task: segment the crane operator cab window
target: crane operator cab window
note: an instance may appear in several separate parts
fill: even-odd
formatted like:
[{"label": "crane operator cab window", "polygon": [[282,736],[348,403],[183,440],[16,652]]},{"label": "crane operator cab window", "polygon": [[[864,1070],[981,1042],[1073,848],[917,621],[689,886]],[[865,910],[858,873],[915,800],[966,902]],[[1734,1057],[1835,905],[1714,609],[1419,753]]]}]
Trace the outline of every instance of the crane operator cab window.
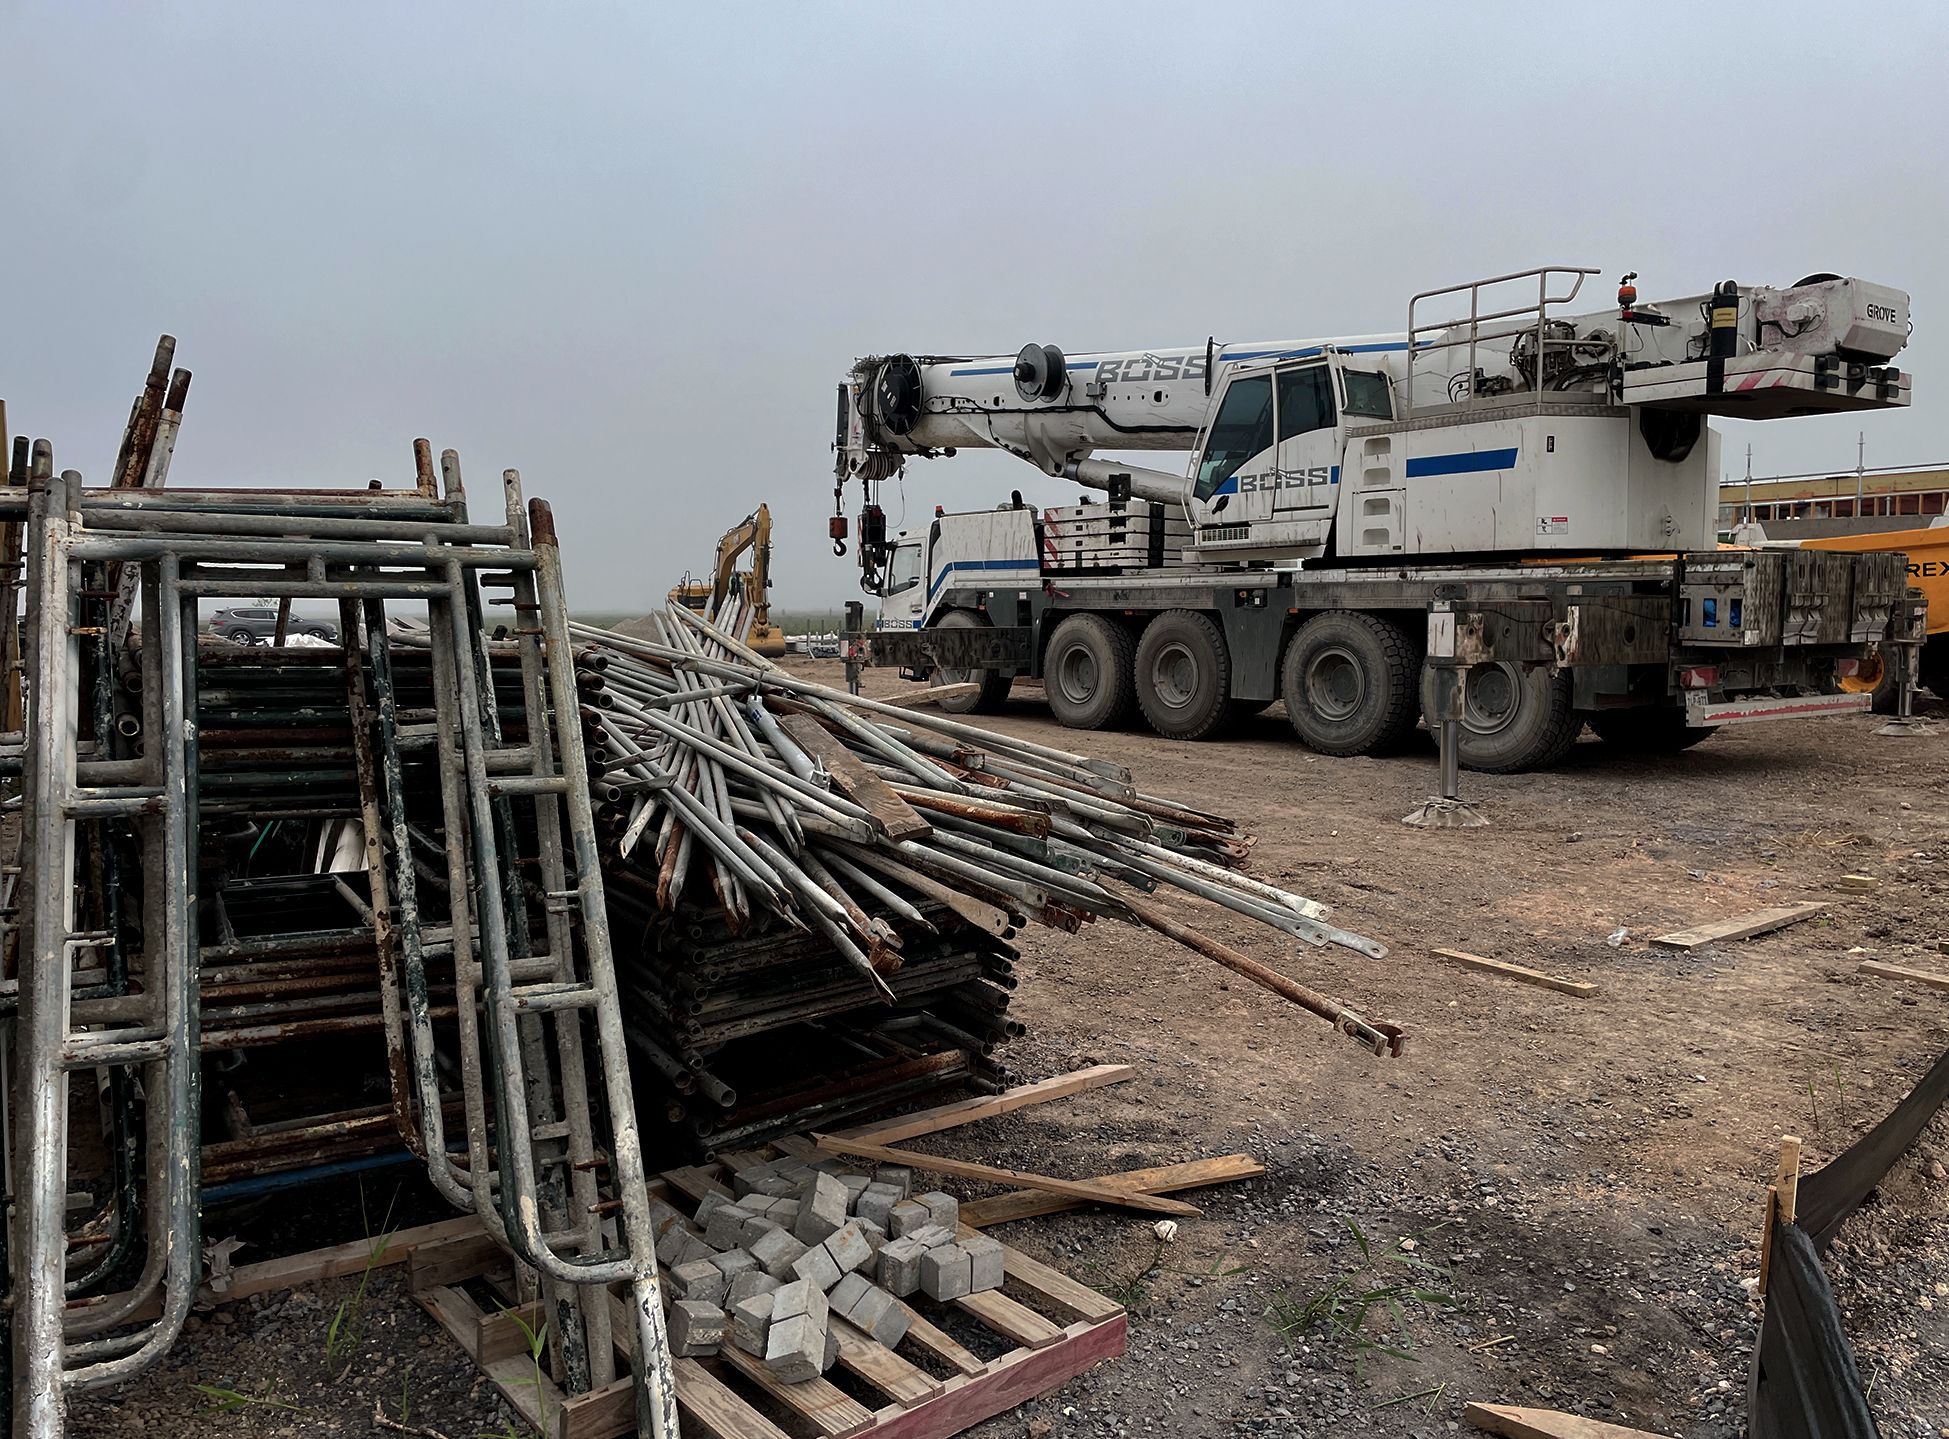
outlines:
[{"label": "crane operator cab window", "polygon": [[1392,420],[1391,389],[1387,377],[1381,373],[1348,369],[1342,372],[1345,396],[1344,411],[1349,417],[1384,420]]},{"label": "crane operator cab window", "polygon": [[1281,372],[1278,377],[1278,433],[1282,441],[1332,426],[1336,420],[1330,372],[1323,362],[1297,369]]},{"label": "crane operator cab window", "polygon": [[1247,461],[1271,448],[1273,440],[1272,376],[1258,375],[1240,378],[1230,383],[1209,430],[1194,489],[1195,498],[1207,501]]},{"label": "crane operator cab window", "polygon": [[918,585],[920,581],[921,549],[919,543],[903,543],[893,548],[890,554],[882,592],[884,597],[901,593]]}]

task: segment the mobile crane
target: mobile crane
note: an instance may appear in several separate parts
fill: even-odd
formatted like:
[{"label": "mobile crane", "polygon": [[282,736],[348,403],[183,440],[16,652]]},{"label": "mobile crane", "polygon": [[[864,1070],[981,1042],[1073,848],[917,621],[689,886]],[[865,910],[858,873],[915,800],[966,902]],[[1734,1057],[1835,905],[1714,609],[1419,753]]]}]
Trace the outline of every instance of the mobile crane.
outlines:
[{"label": "mobile crane", "polygon": [[[719,538],[711,582],[684,578],[669,591],[668,600],[708,616],[716,616],[728,598],[741,592],[750,603],[752,619],[745,643],[762,656],[777,657],[787,653],[783,632],[770,623],[768,595],[772,521],[767,504],[761,503],[754,512]],[[736,571],[736,560],[747,548],[753,552],[753,563],[749,571]]]},{"label": "mobile crane", "polygon": [[[1869,699],[1840,686],[1875,663],[1883,641],[1920,637],[1920,613],[1894,557],[1714,549],[1719,443],[1708,416],[1762,419],[1907,406],[1912,376],[1889,363],[1908,342],[1909,296],[1896,289],[1824,273],[1783,288],[1722,283],[1707,294],[1645,304],[1626,274],[1615,308],[1578,314],[1571,308],[1595,269],[1545,266],[1414,295],[1399,334],[1076,355],[1033,343],[1013,357],[873,356],[857,361],[839,387],[833,544],[845,553],[845,486],[863,488],[857,538],[863,588],[883,601],[870,653],[916,680],[979,682],[947,704],[962,711],[997,707],[1015,676],[1039,676],[1061,723],[1096,730],[1142,715],[1160,735],[1200,740],[1280,698],[1301,741],[1326,755],[1376,754],[1399,744],[1436,702],[1429,657],[1463,671],[1460,762],[1499,773],[1553,764],[1588,723],[1606,742],[1641,749],[1680,749],[1733,722],[1862,710]],[[999,449],[1108,498],[1039,512],[1021,499],[889,536],[877,489],[914,457],[947,457],[972,446]],[[1184,474],[1103,458],[1098,453],[1190,450]]]}]

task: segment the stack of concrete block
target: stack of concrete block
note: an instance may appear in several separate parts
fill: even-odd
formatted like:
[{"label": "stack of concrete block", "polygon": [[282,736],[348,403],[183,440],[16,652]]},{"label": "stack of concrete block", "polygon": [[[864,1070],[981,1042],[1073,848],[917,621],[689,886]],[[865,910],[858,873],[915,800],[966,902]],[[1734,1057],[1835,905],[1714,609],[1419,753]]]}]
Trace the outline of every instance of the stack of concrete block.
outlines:
[{"label": "stack of concrete block", "polygon": [[958,1240],[958,1203],[942,1191],[913,1194],[912,1171],[895,1165],[866,1174],[846,1171],[836,1159],[812,1164],[785,1157],[734,1174],[735,1196],[712,1192],[689,1219],[661,1200],[653,1200],[660,1259],[666,1264],[672,1346],[680,1356],[710,1355],[727,1342],[760,1360],[780,1382],[797,1383],[826,1371],[836,1359],[839,1342],[834,1316],[891,1349],[903,1341],[915,1317],[903,1300],[918,1293],[942,1301],[1001,1287],[1002,1246],[981,1234]]}]

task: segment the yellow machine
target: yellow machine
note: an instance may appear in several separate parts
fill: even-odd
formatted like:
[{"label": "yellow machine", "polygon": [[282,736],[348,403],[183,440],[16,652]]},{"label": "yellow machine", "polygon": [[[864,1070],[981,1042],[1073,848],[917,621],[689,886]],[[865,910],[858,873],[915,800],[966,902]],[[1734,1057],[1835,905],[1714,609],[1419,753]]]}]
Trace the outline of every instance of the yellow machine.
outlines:
[{"label": "yellow machine", "polygon": [[[1862,553],[1900,553],[1906,557],[1908,584],[1922,591],[1927,603],[1927,639],[1918,656],[1916,682],[1942,698],[1949,698],[1949,611],[1949,525],[1861,534],[1840,535],[1799,540],[1800,548]],[[1881,676],[1863,676],[1854,687],[1873,688]]]},{"label": "yellow machine", "polygon": [[[711,582],[685,579],[669,591],[669,601],[708,615],[717,614],[731,595],[741,592],[751,603],[752,619],[745,642],[760,655],[775,657],[787,653],[783,632],[770,623],[768,601],[771,519],[767,504],[760,504],[755,511],[719,539]],[[736,560],[748,548],[754,553],[751,568],[741,572],[735,569]]]}]

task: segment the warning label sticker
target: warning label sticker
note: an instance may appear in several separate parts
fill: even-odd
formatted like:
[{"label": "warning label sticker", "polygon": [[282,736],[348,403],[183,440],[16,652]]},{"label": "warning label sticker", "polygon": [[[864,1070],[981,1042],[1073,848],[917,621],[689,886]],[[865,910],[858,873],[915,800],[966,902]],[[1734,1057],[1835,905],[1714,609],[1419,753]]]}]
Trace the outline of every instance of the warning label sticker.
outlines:
[{"label": "warning label sticker", "polygon": [[1539,516],[1537,522],[1537,533],[1542,536],[1567,534],[1569,527],[1569,516]]}]

